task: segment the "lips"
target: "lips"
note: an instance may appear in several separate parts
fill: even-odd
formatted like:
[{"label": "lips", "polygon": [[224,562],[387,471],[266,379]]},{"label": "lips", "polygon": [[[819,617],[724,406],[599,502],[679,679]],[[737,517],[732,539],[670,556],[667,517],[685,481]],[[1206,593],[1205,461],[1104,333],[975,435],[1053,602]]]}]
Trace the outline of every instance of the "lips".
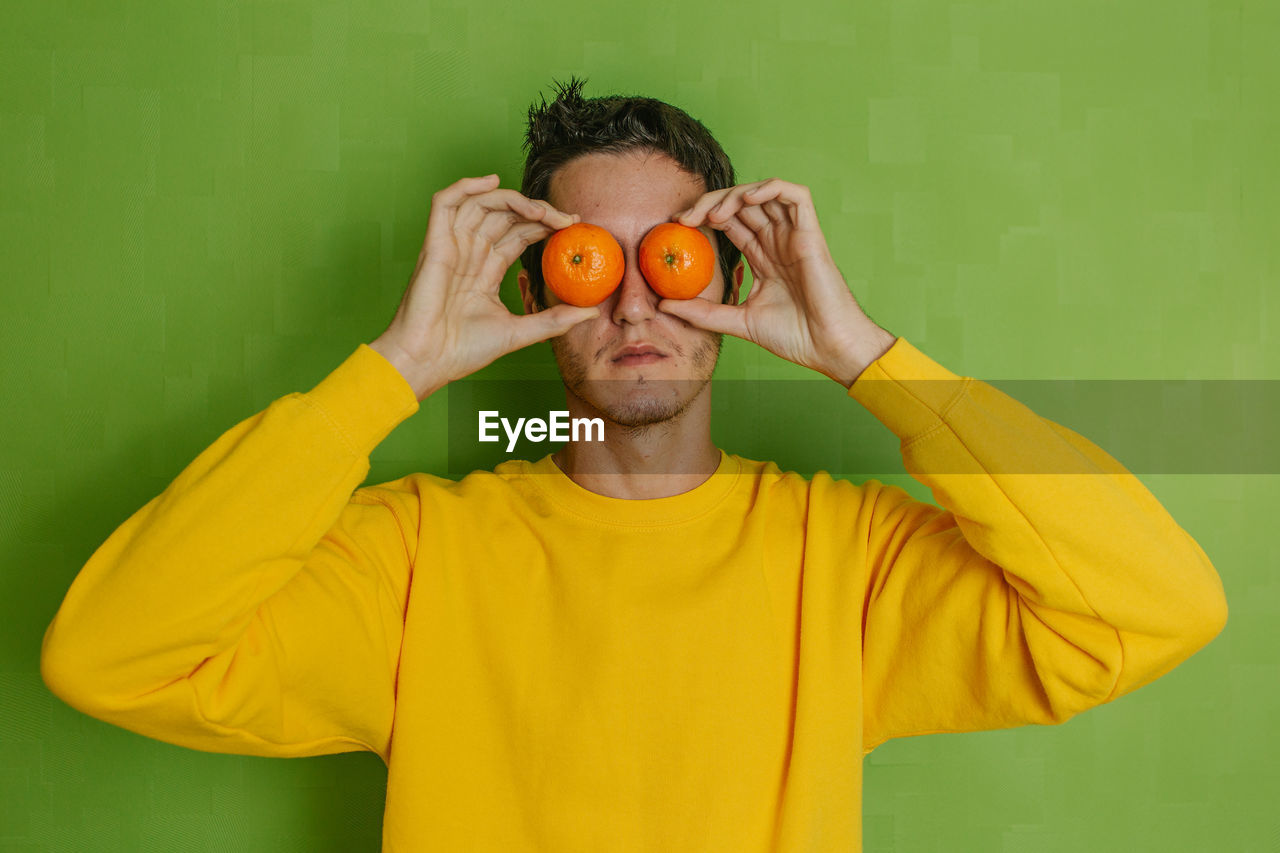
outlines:
[{"label": "lips", "polygon": [[662,357],[666,355],[652,345],[630,345],[619,350],[615,354],[612,360],[616,362],[633,357],[646,356],[651,356]]}]

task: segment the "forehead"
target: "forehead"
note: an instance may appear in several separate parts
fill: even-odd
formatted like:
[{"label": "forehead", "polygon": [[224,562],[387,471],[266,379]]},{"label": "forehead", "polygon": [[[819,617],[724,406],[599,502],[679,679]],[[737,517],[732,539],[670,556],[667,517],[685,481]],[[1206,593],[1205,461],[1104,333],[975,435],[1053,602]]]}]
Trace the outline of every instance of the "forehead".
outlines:
[{"label": "forehead", "polygon": [[575,158],[557,170],[550,181],[548,200],[556,207],[568,213],[577,213],[585,221],[605,225],[608,221],[623,224],[630,220],[651,223],[669,218],[673,214],[693,204],[705,191],[703,178],[685,171],[667,154],[648,150],[619,153],[591,153]]}]

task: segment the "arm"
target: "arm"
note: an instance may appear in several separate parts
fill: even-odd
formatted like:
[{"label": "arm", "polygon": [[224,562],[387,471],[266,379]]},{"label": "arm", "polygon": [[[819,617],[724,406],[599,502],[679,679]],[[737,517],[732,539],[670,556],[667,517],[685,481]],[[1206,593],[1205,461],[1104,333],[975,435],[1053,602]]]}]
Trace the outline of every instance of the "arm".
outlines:
[{"label": "arm", "polygon": [[403,621],[419,537],[419,496],[380,486],[353,492],[369,472],[369,453],[432,392],[517,348],[563,333],[600,309],[559,306],[530,317],[515,316],[497,297],[503,274],[525,246],[572,222],[574,217],[497,185],[493,176],[463,179],[433,195],[427,234],[414,275],[388,330],[369,346],[363,345],[308,394],[290,394],[228,431],[193,461],[164,492],[137,511],[98,548],[73,583],[43,639],[41,674],[53,693],[83,712],[151,737],[207,751],[298,757],[368,748],[388,760]]},{"label": "arm", "polygon": [[1138,480],[1109,455],[1073,431],[1042,418],[988,384],[949,372],[903,340],[861,373],[848,391],[901,439],[905,468],[930,489],[943,509],[911,499],[903,490],[873,482],[867,485],[867,546],[871,561],[865,578],[863,649],[865,750],[889,738],[931,732],[995,729],[1030,723],[1057,724],[1088,708],[1115,699],[1163,675],[1215,637],[1226,623],[1227,607],[1221,581],[1204,552]]},{"label": "arm", "polygon": [[41,672],[51,691],[78,710],[141,734],[205,751],[284,756],[314,755],[368,748],[386,757],[394,700],[394,681],[415,539],[404,531],[417,523],[411,506],[375,489],[353,492],[368,473],[368,454],[397,424],[418,410],[418,402],[395,369],[370,348],[363,346],[308,394],[290,394],[226,432],[187,467],[164,492],[137,511],[99,547],[75,579],[43,639]]},{"label": "arm", "polygon": [[[863,597],[864,745],[868,751],[886,738],[932,731],[958,731],[1063,721],[1079,711],[1125,694],[1168,671],[1219,633],[1228,615],[1221,582],[1203,551],[1137,480],[1110,456],[1074,432],[1044,419],[985,383],[957,376],[874,324],[857,303],[830,255],[807,187],[775,179],[708,192],[673,219],[695,228],[705,223],[726,233],[750,263],[755,281],[744,305],[717,305],[704,300],[663,300],[659,307],[705,329],[737,335],[839,382],[900,438],[906,470],[931,489],[941,508],[913,500],[901,489],[868,483],[854,533],[869,559]],[[848,530],[847,516],[829,519],[832,530]]]}]

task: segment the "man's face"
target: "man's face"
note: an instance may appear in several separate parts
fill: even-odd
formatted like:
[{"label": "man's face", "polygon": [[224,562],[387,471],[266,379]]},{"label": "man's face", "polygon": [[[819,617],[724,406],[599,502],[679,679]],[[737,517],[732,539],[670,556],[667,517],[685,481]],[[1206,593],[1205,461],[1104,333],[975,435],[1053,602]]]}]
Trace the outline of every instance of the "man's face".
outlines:
[{"label": "man's face", "polygon": [[[600,317],[581,323],[550,342],[565,385],[595,415],[622,426],[641,427],[669,420],[679,414],[704,390],[713,373],[723,336],[703,330],[657,309],[660,299],[640,273],[637,256],[638,245],[651,228],[692,205],[705,191],[703,178],[689,174],[665,154],[643,151],[620,154],[587,154],[561,167],[551,179],[548,201],[559,210],[580,215],[581,221],[603,227],[617,239],[624,252],[625,274],[617,289],[600,306]],[[718,303],[725,288],[718,261],[711,283],[698,295]],[[637,358],[620,357],[622,349],[635,346],[654,347],[660,355]],[[522,270],[519,277],[526,313],[534,310],[526,272]],[[561,303],[547,287],[544,295],[548,307]],[[715,247],[715,231],[704,226],[701,230]],[[735,271],[734,302],[741,279],[741,267]]]}]

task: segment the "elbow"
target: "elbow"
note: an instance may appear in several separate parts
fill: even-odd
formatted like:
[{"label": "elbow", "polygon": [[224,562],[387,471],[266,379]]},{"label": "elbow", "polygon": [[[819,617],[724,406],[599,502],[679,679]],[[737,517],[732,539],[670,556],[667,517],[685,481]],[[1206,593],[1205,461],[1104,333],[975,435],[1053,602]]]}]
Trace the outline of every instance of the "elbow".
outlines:
[{"label": "elbow", "polygon": [[1220,586],[1215,589],[1210,586],[1193,600],[1185,601],[1177,618],[1167,621],[1163,631],[1143,637],[1139,634],[1126,635],[1125,657],[1131,662],[1133,669],[1122,676],[1116,687],[1115,695],[1122,694],[1165,674],[1188,660],[1204,648],[1224,630],[1228,617],[1227,603]]},{"label": "elbow", "polygon": [[1165,570],[1165,575],[1182,580],[1167,589],[1163,597],[1153,599],[1153,605],[1148,608],[1143,624],[1131,626],[1131,635],[1144,635],[1154,648],[1162,648],[1170,666],[1184,661],[1206,646],[1224,630],[1228,620],[1228,604],[1221,579],[1207,559],[1200,554],[1188,564],[1177,566],[1177,570]]},{"label": "elbow", "polygon": [[1216,589],[1207,594],[1199,604],[1198,609],[1201,615],[1198,621],[1190,632],[1190,638],[1194,645],[1193,651],[1203,648],[1225,629],[1228,619],[1228,607],[1225,595],[1219,585]]},{"label": "elbow", "polygon": [[[1211,643],[1225,628],[1228,614],[1226,601],[1220,592],[1203,597],[1185,611],[1185,616],[1179,622],[1176,628],[1171,629],[1163,643],[1163,654],[1155,652],[1150,664],[1152,671],[1141,679],[1144,683],[1162,675],[1187,661]],[[1118,691],[1127,693],[1131,686]]]},{"label": "elbow", "polygon": [[1055,722],[1068,718],[1086,707],[1109,702],[1161,677],[1185,662],[1206,646],[1224,630],[1228,617],[1227,602],[1220,583],[1197,584],[1194,592],[1167,596],[1157,601],[1149,599],[1130,613],[1130,619],[1098,623],[1105,629],[1103,634],[1094,635],[1088,643],[1075,643],[1081,659],[1067,669],[1075,675],[1049,697],[1060,700],[1054,704]]},{"label": "elbow", "polygon": [[1228,619],[1228,605],[1222,579],[1207,555],[1188,535],[1192,548],[1186,567],[1180,576],[1190,579],[1183,595],[1184,636],[1191,645],[1188,655],[1207,645],[1225,629]]},{"label": "elbow", "polygon": [[43,682],[51,693],[66,704],[85,713],[89,713],[85,685],[71,657],[50,646],[47,634],[40,656],[40,674]]},{"label": "elbow", "polygon": [[69,706],[83,713],[100,718],[107,703],[100,672],[95,676],[94,667],[87,664],[83,653],[51,641],[52,625],[45,635],[40,656],[40,675],[47,689],[55,696]]},{"label": "elbow", "polygon": [[1206,646],[1224,630],[1228,619],[1228,605],[1221,578],[1202,552],[1194,567],[1183,576],[1197,578],[1197,582],[1188,584],[1188,588],[1183,592],[1179,623],[1181,639],[1187,645],[1186,652],[1188,656]]}]

